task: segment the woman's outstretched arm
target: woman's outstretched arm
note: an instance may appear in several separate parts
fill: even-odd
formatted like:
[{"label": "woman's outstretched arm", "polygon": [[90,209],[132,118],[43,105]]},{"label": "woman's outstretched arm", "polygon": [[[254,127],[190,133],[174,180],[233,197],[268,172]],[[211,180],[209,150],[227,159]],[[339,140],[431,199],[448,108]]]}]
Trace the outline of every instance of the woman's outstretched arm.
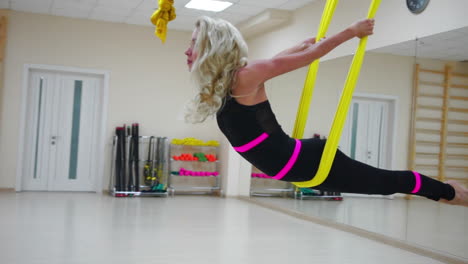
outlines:
[{"label": "woman's outstretched arm", "polygon": [[315,44],[316,40],[314,36],[313,38],[309,38],[305,40],[297,45],[287,49],[281,52],[274,56],[275,57],[279,57],[292,54],[303,51],[304,50],[310,46],[310,45]]},{"label": "woman's outstretched arm", "polygon": [[373,34],[374,20],[368,19],[364,19],[353,24],[341,32],[323,40],[317,43],[308,42],[304,48],[294,48],[283,52],[270,59],[253,61],[239,71],[239,76],[241,80],[247,82],[254,87],[272,78],[308,65],[317,59],[325,55],[341,44],[356,36],[360,38]]}]

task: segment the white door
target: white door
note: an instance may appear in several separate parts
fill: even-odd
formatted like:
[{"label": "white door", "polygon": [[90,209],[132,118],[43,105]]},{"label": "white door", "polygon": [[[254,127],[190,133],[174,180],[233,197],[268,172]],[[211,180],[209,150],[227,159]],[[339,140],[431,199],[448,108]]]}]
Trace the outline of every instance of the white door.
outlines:
[{"label": "white door", "polygon": [[96,160],[98,149],[97,138],[100,132],[99,124],[103,118],[99,107],[103,94],[103,78],[97,75],[78,74],[48,71],[31,70],[29,76],[27,114],[24,155],[23,180],[23,190],[54,191],[96,191],[96,179],[98,171]]},{"label": "white door", "polygon": [[389,102],[357,99],[353,99],[344,129],[340,147],[343,152],[352,158],[375,167],[384,168],[389,168],[390,164],[389,159],[389,148],[390,141],[388,137],[389,123]]}]

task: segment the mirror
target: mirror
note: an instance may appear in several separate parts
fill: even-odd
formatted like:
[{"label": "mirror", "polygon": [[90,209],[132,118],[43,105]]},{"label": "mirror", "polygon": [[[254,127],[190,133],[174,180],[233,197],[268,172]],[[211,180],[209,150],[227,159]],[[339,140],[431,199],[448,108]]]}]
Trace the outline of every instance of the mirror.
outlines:
[{"label": "mirror", "polygon": [[[402,170],[413,168],[428,176],[443,175],[442,181],[453,179],[468,184],[467,166],[468,152],[468,27],[367,51],[339,148],[350,157],[368,164],[385,169]],[[374,233],[446,256],[468,260],[468,208],[452,206],[417,197],[408,198],[401,194],[387,196],[327,193],[333,197],[342,197],[343,201],[323,198],[316,190],[304,194],[303,199],[291,192],[294,186],[257,177],[251,181],[252,199],[276,207],[302,213],[323,220]],[[316,133],[321,137],[327,135],[352,57],[349,56],[321,62],[305,137],[313,137]],[[298,100],[307,69],[302,69],[276,79],[268,84],[269,97],[279,122],[288,133],[292,130]],[[416,84],[419,88],[418,101],[414,101]],[[444,84],[449,83],[448,93],[444,93]],[[291,91],[292,84],[299,86],[298,90]]]}]

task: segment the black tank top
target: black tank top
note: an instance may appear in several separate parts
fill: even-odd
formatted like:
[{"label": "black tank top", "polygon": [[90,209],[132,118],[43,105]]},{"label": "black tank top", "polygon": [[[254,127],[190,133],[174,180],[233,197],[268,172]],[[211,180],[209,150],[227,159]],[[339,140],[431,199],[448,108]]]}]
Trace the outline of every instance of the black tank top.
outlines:
[{"label": "black tank top", "polygon": [[217,112],[217,122],[220,129],[234,148],[248,145],[255,141],[260,137],[264,137],[261,142],[245,151],[238,151],[241,156],[263,172],[270,176],[276,175],[288,162],[295,148],[296,141],[285,133],[277,121],[275,116],[268,101],[250,106],[240,104],[233,98],[226,98],[225,105]]}]

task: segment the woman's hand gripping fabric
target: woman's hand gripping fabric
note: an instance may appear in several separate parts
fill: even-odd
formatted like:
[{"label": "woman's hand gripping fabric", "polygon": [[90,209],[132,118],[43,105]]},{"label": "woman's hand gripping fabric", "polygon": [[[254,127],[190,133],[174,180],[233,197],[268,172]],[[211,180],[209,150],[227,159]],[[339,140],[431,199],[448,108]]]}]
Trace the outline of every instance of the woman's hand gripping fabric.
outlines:
[{"label": "woman's hand gripping fabric", "polygon": [[167,26],[168,22],[174,20],[176,17],[175,8],[173,7],[174,1],[175,0],[158,0],[159,8],[155,11],[151,17],[151,20],[152,24],[156,26],[155,33],[155,35],[159,37],[163,43],[165,42],[166,38],[167,30]]}]

